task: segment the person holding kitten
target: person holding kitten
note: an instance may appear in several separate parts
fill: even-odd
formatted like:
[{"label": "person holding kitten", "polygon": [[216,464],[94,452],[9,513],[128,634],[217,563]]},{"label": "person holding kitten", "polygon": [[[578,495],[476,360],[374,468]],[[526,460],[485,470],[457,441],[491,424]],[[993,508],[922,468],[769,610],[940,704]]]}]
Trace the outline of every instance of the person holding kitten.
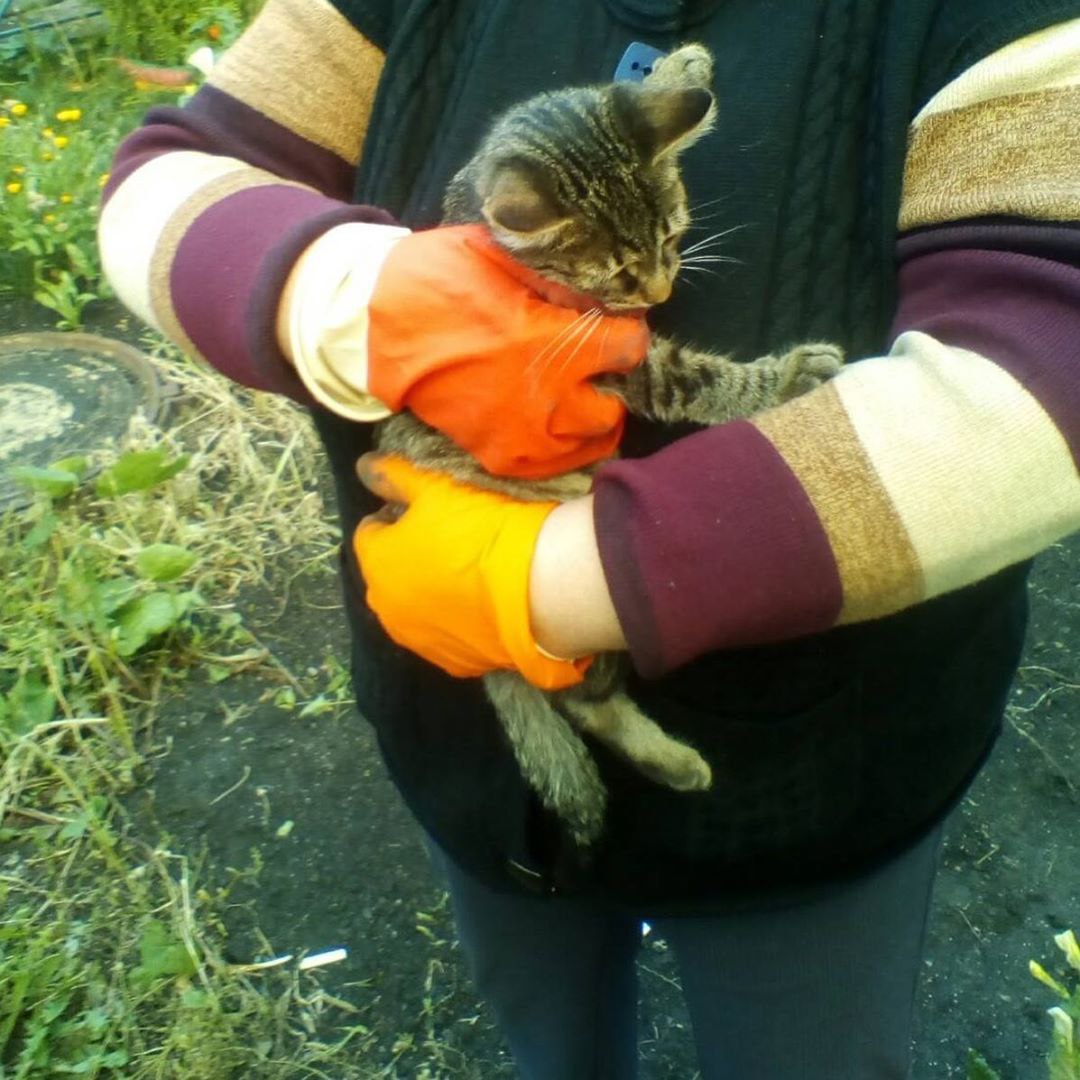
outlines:
[{"label": "person holding kitten", "polygon": [[[119,150],[100,220],[104,266],[120,297],[139,314],[231,377],[310,405],[334,471],[345,537],[343,569],[358,704],[447,876],[465,951],[525,1077],[551,1079],[636,1076],[635,952],[647,917],[676,951],[704,1078],[835,1080],[908,1075],[913,998],[942,823],[991,751],[1024,635],[1027,560],[1080,525],[1080,167],[1080,0],[823,0],[777,9],[762,0],[600,0],[585,4],[520,5],[510,0],[271,0],[185,109],[156,109]],[[849,363],[825,385],[754,416],[706,428],[641,421],[595,384],[642,362],[650,346],[635,310],[597,312],[598,330],[583,339],[568,300],[474,232],[435,228],[446,188],[505,105],[551,90],[639,76],[690,40],[712,52],[719,124],[679,159],[691,223],[706,230],[681,240],[687,272],[669,297],[651,292],[648,331],[747,360],[810,340],[837,342]],[[524,782],[475,676],[512,668],[538,684],[572,685],[597,651],[626,650],[634,668],[626,690],[658,724],[699,750],[713,772],[709,790],[680,793],[652,783],[599,745],[591,747],[610,796],[602,833],[585,858]],[[598,464],[589,496],[539,509],[369,452],[372,421],[404,407],[449,436],[495,475],[536,477]],[[535,183],[518,193],[522,227],[572,229],[572,210],[549,215],[552,192]],[[641,254],[611,256],[609,274],[631,273]],[[697,235],[712,260],[690,274]]]}]

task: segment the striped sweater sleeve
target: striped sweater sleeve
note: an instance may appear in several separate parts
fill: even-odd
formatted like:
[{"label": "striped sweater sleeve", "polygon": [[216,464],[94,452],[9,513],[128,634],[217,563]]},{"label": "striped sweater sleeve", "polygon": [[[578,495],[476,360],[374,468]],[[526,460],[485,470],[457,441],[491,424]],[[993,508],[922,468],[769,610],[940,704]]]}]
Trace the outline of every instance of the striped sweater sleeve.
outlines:
[{"label": "striped sweater sleeve", "polygon": [[657,675],[709,650],[769,643],[886,615],[967,585],[1035,554],[1080,526],[1080,19],[1019,40],[974,65],[926,104],[911,126],[900,217],[900,293],[890,354],[850,365],[832,382],[784,406],[686,438],[648,459],[605,466],[595,485],[595,516],[604,571],[636,665],[643,674]]},{"label": "striped sweater sleeve", "polygon": [[280,293],[299,255],[317,238],[343,222],[391,222],[384,212],[348,202],[384,56],[329,0],[269,0],[186,107],[152,109],[142,126],[120,145],[104,196],[98,235],[105,273],[121,300],[146,322],[238,382],[310,401],[309,395],[278,347],[275,328]]}]

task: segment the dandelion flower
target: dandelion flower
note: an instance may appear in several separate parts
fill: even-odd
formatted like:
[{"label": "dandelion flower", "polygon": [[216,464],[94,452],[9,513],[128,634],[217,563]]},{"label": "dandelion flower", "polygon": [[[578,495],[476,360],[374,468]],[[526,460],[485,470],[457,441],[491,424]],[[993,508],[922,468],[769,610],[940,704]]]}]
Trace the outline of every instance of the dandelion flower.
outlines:
[{"label": "dandelion flower", "polygon": [[17,101],[11,104],[10,109],[11,114],[17,117],[23,117],[28,111],[28,106],[24,103]]},{"label": "dandelion flower", "polygon": [[5,189],[9,194],[16,195],[22,191],[22,184],[16,181],[6,183]]},{"label": "dandelion flower", "polygon": [[42,132],[43,137],[51,139],[53,138],[55,133],[51,127],[45,127]]},{"label": "dandelion flower", "polygon": [[66,205],[73,203],[73,196],[69,193],[62,193],[59,197],[59,202]]},{"label": "dandelion flower", "polygon": [[0,116],[0,128],[8,126],[11,122],[9,117],[5,116]]},{"label": "dandelion flower", "polygon": [[52,152],[46,150],[42,152],[41,156],[41,160],[47,162],[54,160],[54,156]]},{"label": "dandelion flower", "polygon": [[11,168],[11,172],[16,175],[23,175],[25,172],[25,166],[20,165],[16,165]]},{"label": "dandelion flower", "polygon": [[110,176],[110,172],[104,172],[99,176],[98,181],[98,186],[103,188],[108,181]]},{"label": "dandelion flower", "polygon": [[69,108],[58,111],[55,115],[57,120],[61,122],[76,122],[82,118],[82,110],[77,108]]},{"label": "dandelion flower", "polygon": [[62,149],[69,144],[69,138],[61,135],[62,136],[55,136],[54,143],[57,149]]},{"label": "dandelion flower", "polygon": [[48,224],[53,224],[56,220],[56,215],[52,213],[46,213],[42,219],[43,223]]}]

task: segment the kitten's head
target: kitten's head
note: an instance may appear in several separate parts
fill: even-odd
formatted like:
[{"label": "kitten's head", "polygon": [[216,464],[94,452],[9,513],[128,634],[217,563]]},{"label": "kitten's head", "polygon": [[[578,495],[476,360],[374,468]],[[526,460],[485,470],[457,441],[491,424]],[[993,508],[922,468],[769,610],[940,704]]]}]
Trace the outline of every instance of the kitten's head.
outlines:
[{"label": "kitten's head", "polygon": [[541,95],[510,110],[494,127],[480,151],[461,176],[472,188],[469,200],[488,225],[495,239],[520,261],[546,277],[592,296],[612,309],[644,308],[668,299],[679,267],[678,243],[689,223],[686,195],[678,172],[677,155],[710,128],[713,111],[713,96],[705,89],[665,89],[621,83],[606,87],[575,89]]}]

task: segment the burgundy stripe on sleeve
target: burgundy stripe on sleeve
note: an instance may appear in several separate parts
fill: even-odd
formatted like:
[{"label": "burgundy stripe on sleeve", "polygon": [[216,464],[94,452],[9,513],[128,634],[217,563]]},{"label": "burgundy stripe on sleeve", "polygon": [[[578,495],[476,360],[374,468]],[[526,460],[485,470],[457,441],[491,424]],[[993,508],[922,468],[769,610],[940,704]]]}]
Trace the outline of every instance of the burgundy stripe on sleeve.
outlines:
[{"label": "burgundy stripe on sleeve", "polygon": [[311,399],[277,346],[275,336],[277,303],[287,275],[302,250],[326,229],[347,221],[392,221],[382,210],[348,205],[301,188],[278,184],[242,190],[220,200],[199,216],[181,239],[172,266],[170,289],[173,306],[182,327],[197,349],[227,377],[249,386],[284,393],[308,403]]},{"label": "burgundy stripe on sleeve", "polygon": [[117,186],[142,164],[163,153],[182,150],[197,151],[239,159],[279,177],[308,185],[329,196],[345,200],[351,195],[354,168],[336,154],[311,142],[215,87],[204,84],[184,107],[160,107],[149,110],[142,126],[125,139],[118,150],[103,196],[106,202]]},{"label": "burgundy stripe on sleeve", "polygon": [[823,528],[801,485],[768,440],[748,422],[734,422],[684,438],[648,458],[606,464],[596,478],[594,512],[598,543],[607,581],[636,669],[644,676],[656,677],[707,651],[782,640],[825,630],[834,624],[843,603],[839,573]]},{"label": "burgundy stripe on sleeve", "polygon": [[[1080,466],[1080,233],[1067,227],[1015,226],[1014,230],[1031,232],[1030,246],[1041,254],[978,248],[978,226],[967,226],[969,248],[949,246],[949,235],[943,236],[944,250],[931,249],[932,234],[919,234],[920,253],[908,258],[899,272],[900,300],[893,331],[919,330],[944,343],[970,350],[1002,366],[1036,398],[1066,439],[1075,460]],[[1071,250],[1076,264],[1062,261]],[[1042,257],[1052,249],[1058,258]],[[1014,243],[1024,243],[1021,237],[1012,237]]]}]

